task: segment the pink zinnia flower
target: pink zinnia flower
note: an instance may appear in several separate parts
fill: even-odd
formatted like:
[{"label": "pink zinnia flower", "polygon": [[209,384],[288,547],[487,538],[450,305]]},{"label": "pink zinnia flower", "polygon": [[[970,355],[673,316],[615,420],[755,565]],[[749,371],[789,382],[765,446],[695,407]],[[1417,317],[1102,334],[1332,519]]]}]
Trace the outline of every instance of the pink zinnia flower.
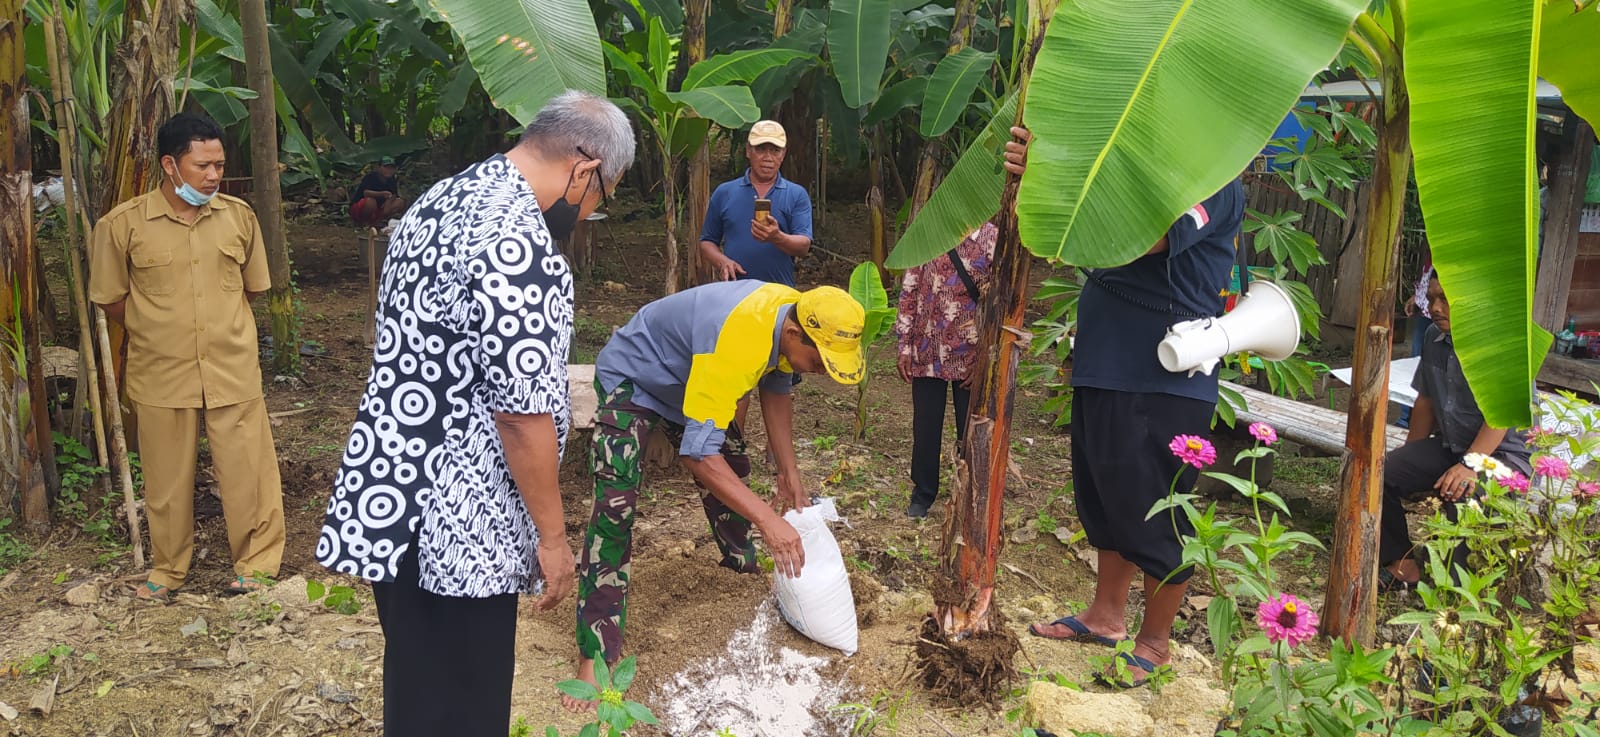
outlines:
[{"label": "pink zinnia flower", "polygon": [[1277,442],[1278,436],[1275,429],[1266,423],[1262,422],[1251,423],[1248,429],[1249,434],[1257,440],[1265,444],[1273,444]]},{"label": "pink zinnia flower", "polygon": [[1600,495],[1600,483],[1590,482],[1579,482],[1576,486],[1572,493],[1573,497],[1580,500],[1584,500],[1593,499]]},{"label": "pink zinnia flower", "polygon": [[1314,637],[1317,630],[1318,617],[1309,605],[1290,594],[1284,593],[1266,600],[1258,606],[1257,623],[1264,631],[1270,642],[1275,643],[1287,641],[1291,648]]},{"label": "pink zinnia flower", "polygon": [[1570,477],[1571,471],[1568,463],[1555,455],[1544,455],[1537,458],[1534,463],[1534,476],[1565,480]]},{"label": "pink zinnia flower", "polygon": [[1216,450],[1208,440],[1192,435],[1177,435],[1169,445],[1169,450],[1181,460],[1198,468],[1203,468],[1215,462],[1216,458]]},{"label": "pink zinnia flower", "polygon": [[1529,479],[1520,472],[1514,472],[1510,475],[1500,480],[1501,485],[1507,489],[1522,494],[1527,494],[1530,484]]}]

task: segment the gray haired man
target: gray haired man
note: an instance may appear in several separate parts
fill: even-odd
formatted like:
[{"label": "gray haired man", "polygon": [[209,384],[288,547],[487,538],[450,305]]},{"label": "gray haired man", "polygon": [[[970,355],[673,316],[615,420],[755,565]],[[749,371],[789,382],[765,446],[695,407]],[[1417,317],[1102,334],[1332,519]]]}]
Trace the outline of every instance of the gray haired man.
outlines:
[{"label": "gray haired man", "polygon": [[537,608],[550,610],[573,589],[576,565],[563,522],[557,475],[570,417],[566,370],[574,310],[571,272],[555,244],[598,205],[632,162],[636,145],[628,120],[614,104],[590,94],[568,91],[547,102],[515,146],[434,185],[410,207],[391,238],[379,299],[377,340],[369,378],[346,449],[315,554],[324,567],[370,580],[386,642],[384,669],[384,734],[388,737],[435,736],[504,737],[509,724],[518,594],[541,592]]}]

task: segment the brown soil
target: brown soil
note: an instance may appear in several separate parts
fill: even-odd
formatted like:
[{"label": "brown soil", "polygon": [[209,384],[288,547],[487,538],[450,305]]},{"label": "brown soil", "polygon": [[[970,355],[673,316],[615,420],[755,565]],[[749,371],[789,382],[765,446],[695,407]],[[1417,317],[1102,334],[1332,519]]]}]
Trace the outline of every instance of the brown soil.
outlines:
[{"label": "brown soil", "polygon": [[[950,638],[940,633],[937,621],[932,617],[925,619],[916,651],[921,669],[923,686],[952,703],[971,703],[976,699],[997,707],[1007,688],[1013,684],[1019,674],[1015,664],[1015,656],[1022,649],[1017,634],[1005,629],[978,632],[963,639]],[[996,612],[996,626],[1003,626],[1003,616]]]},{"label": "brown soil", "polygon": [[[377,735],[382,714],[382,637],[365,586],[317,567],[311,558],[327,499],[368,368],[365,261],[353,228],[301,219],[289,228],[303,306],[303,338],[321,343],[328,355],[305,358],[298,379],[269,380],[267,400],[283,471],[288,544],[279,584],[268,594],[224,600],[218,593],[233,578],[220,514],[197,520],[196,558],[188,585],[165,608],[135,602],[131,587],[144,578],[124,548],[107,548],[64,520],[43,537],[29,539],[35,554],[0,581],[0,701],[22,712],[13,722],[0,719],[0,734],[83,737],[90,735],[166,736]],[[1001,712],[965,699],[954,709],[922,688],[913,661],[931,601],[926,584],[934,568],[942,524],[907,520],[910,413],[909,389],[893,377],[893,349],[881,344],[871,355],[875,375],[866,396],[870,425],[864,442],[852,437],[856,391],[819,379],[798,386],[794,426],[803,474],[814,490],[836,498],[850,523],[835,530],[856,586],[861,651],[847,660],[783,627],[774,634],[783,646],[834,660],[825,677],[849,686],[852,719],[866,708],[880,716],[876,734],[1015,735]],[[636,529],[628,653],[639,656],[640,678],[630,695],[649,704],[662,682],[726,650],[731,632],[749,624],[771,585],[767,575],[737,575],[719,567],[694,485],[676,468],[650,474]],[[1041,390],[1025,388],[1018,395],[1012,454],[1024,480],[1008,489],[1005,551],[994,606],[1010,614],[1009,637],[956,643],[966,651],[935,684],[966,689],[970,674],[1008,677],[1019,634],[1031,623],[1078,610],[1091,597],[1093,577],[1080,542],[1065,546],[1044,525],[1072,520],[1067,439],[1052,429]],[[594,276],[580,281],[575,362],[590,362],[612,329],[659,292],[661,229],[637,200],[617,203]],[[539,735],[548,724],[574,734],[581,720],[560,710],[555,684],[572,675],[574,613],[571,599],[547,613],[525,602],[519,628],[513,709]],[[820,244],[848,258],[816,253],[799,267],[802,283],[841,283],[866,249],[860,206],[830,208]],[[1031,671],[1085,680],[1097,648],[1025,638],[1020,649]],[[575,439],[561,474],[568,528],[576,546],[588,517],[591,491],[582,437]],[[305,601],[304,579],[354,586],[363,609],[349,617]],[[48,717],[29,710],[30,699],[53,683],[56,696]],[[773,477],[758,455],[753,486],[765,494]],[[990,702],[1009,708],[1017,697],[1001,695]],[[756,447],[765,445],[759,423],[752,422]],[[203,617],[206,631],[182,633]]]}]

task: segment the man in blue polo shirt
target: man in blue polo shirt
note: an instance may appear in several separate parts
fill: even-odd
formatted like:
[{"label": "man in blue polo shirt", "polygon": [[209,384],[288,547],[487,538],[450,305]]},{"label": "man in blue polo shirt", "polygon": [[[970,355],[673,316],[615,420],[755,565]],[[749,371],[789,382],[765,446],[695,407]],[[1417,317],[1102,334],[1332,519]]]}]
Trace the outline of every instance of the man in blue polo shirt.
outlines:
[{"label": "man in blue polo shirt", "polygon": [[[786,150],[786,133],[778,122],[763,119],[752,126],[745,151],[750,166],[744,176],[721,184],[710,197],[699,244],[708,270],[716,280],[749,279],[794,286],[794,259],[804,257],[810,250],[812,231],[812,204],[804,188],[783,178],[779,172]],[[757,198],[771,200],[770,219],[757,219],[755,206]]]},{"label": "man in blue polo shirt", "polygon": [[[1186,517],[1173,511],[1150,515],[1151,506],[1167,495],[1179,473],[1178,488],[1191,488],[1197,475],[1168,448],[1175,435],[1207,436],[1218,395],[1218,375],[1168,372],[1159,362],[1157,348],[1171,326],[1183,321],[1221,315],[1235,257],[1235,241],[1243,220],[1243,185],[1236,179],[1180,216],[1144,256],[1122,267],[1090,270],[1080,298],[1072,380],[1072,466],[1077,511],[1088,541],[1098,550],[1098,578],[1094,600],[1085,611],[1029,628],[1035,636],[1114,646],[1127,637],[1126,612],[1130,584],[1143,573],[1145,610],[1131,652],[1117,653],[1127,675],[1098,673],[1096,678],[1124,688],[1145,684],[1152,672],[1168,662],[1171,629],[1193,570],[1182,562],[1182,536],[1195,534]],[[1020,174],[1025,164],[1025,143],[1007,143],[1006,169]],[[1026,142],[1028,131],[1014,127],[1013,134]]]}]

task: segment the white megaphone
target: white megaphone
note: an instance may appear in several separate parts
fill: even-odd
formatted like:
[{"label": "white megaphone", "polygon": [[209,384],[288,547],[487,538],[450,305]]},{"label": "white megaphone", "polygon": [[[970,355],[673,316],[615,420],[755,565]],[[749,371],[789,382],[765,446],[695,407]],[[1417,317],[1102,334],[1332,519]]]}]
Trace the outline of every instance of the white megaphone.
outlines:
[{"label": "white megaphone", "polygon": [[1267,360],[1282,360],[1292,355],[1297,348],[1301,330],[1299,316],[1288,294],[1280,287],[1270,282],[1252,281],[1234,309],[1222,317],[1186,321],[1173,326],[1158,347],[1158,358],[1166,371],[1211,374],[1221,357],[1233,353],[1250,351]]}]

